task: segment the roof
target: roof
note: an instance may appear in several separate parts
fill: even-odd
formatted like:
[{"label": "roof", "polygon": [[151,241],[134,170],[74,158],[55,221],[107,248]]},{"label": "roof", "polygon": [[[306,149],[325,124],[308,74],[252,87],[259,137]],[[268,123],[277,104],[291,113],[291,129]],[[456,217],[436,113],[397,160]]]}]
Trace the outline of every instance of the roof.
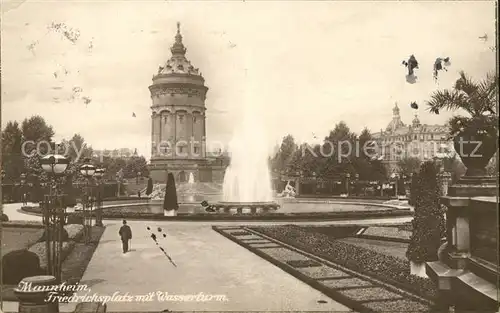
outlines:
[{"label": "roof", "polygon": [[163,74],[163,75],[174,74],[185,74],[201,76],[199,69],[194,67],[189,60],[185,56],[187,50],[182,41],[182,36],[180,32],[180,23],[177,23],[177,33],[175,37],[175,42],[170,50],[172,54],[171,58],[166,62],[164,66],[160,66],[158,70],[158,75]]}]

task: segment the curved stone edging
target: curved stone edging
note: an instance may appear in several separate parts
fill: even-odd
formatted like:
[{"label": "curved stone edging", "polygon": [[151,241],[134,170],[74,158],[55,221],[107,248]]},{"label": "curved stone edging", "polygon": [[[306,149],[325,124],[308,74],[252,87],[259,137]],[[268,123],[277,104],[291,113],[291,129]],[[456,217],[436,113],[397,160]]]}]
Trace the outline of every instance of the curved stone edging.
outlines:
[{"label": "curved stone edging", "polygon": [[[163,214],[141,213],[135,214],[131,212],[122,214],[118,213],[106,214],[105,209],[103,212],[103,220],[110,220],[126,218],[132,220],[152,220],[175,221],[312,221],[332,221],[337,220],[362,219],[400,217],[408,217],[414,214],[407,208],[394,208],[391,210],[351,211],[331,212],[311,212],[289,213],[273,213],[253,215],[249,214],[213,214],[207,213],[185,214],[179,214],[176,216],[164,216]],[[40,216],[41,214],[30,208],[25,207],[20,209],[26,214]],[[124,205],[113,205],[106,208],[122,207]],[[145,204],[131,204],[130,206],[137,206]]]}]

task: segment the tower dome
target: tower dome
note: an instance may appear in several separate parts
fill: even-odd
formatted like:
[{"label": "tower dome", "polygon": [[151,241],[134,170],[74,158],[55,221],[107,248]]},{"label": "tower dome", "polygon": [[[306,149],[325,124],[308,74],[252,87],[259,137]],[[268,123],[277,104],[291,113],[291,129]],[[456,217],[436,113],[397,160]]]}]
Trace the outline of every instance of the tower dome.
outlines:
[{"label": "tower dome", "polygon": [[412,121],[412,126],[413,128],[417,128],[421,126],[421,124],[417,114],[415,114],[415,116],[413,120]]},{"label": "tower dome", "polygon": [[184,45],[182,41],[183,38],[180,31],[180,24],[178,21],[177,26],[177,33],[175,37],[175,41],[173,45],[170,49],[172,56],[164,65],[159,67],[158,71],[158,75],[173,74],[185,74],[192,75],[201,76],[199,69],[194,67],[189,60],[185,56],[187,49]]},{"label": "tower dome", "polygon": [[393,117],[391,121],[386,128],[386,131],[390,132],[394,132],[397,129],[405,126],[405,125],[401,120],[400,115],[400,111],[398,106],[396,102],[395,105],[392,111],[393,111]]}]

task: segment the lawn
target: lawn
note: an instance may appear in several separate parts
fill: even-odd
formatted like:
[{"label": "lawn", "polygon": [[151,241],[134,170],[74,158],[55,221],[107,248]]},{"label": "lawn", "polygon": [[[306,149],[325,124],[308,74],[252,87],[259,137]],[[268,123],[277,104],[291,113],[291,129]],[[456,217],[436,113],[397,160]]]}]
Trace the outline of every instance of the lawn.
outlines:
[{"label": "lawn", "polygon": [[[83,237],[77,243],[76,241],[75,246],[63,262],[62,276],[62,280],[68,282],[68,284],[73,284],[80,281],[98,245],[100,239],[105,229],[104,227],[97,227],[93,226],[91,234],[91,244],[87,245],[83,242]],[[4,285],[1,290],[3,301],[18,301],[14,294],[13,289],[17,286],[9,285]],[[14,237],[11,233],[10,241],[15,243],[20,242],[18,237]],[[23,231],[27,229],[33,230],[29,228],[23,228]],[[26,239],[22,239],[22,242],[26,242]],[[4,235],[6,229],[3,229]],[[17,246],[13,249],[19,249]],[[18,235],[19,237],[19,233],[13,233]],[[4,252],[2,248],[2,254]]]},{"label": "lawn", "polygon": [[396,257],[406,261],[406,251],[409,244],[399,242],[395,242],[378,240],[358,238],[343,238],[338,240],[345,243],[354,245],[363,248],[367,249],[389,256]]},{"label": "lawn", "polygon": [[2,244],[1,255],[2,257],[6,254],[12,251],[17,250],[26,249],[37,242],[41,237],[44,230],[39,228],[17,227],[2,227]]}]

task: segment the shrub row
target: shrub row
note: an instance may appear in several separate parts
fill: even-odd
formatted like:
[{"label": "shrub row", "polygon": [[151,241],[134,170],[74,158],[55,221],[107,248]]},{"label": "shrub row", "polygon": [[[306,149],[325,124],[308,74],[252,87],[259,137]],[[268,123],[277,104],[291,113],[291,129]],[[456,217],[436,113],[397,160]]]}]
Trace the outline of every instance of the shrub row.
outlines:
[{"label": "shrub row", "polygon": [[[408,216],[414,214],[408,210],[378,210],[362,211],[340,212],[312,212],[290,213],[269,213],[252,215],[248,214],[222,214],[200,213],[180,213],[175,217],[166,217],[162,214],[152,213],[147,209],[141,209],[143,212],[137,212],[135,207],[130,208],[125,207],[121,208],[115,208],[103,209],[102,214],[103,218],[116,219],[123,218],[138,219],[161,220],[295,220],[299,219],[310,220],[349,219],[357,218],[361,219],[385,217]],[[82,224],[83,220],[82,213],[70,213],[68,217],[68,223]],[[22,208],[27,212],[41,214],[41,209],[33,207]],[[92,217],[95,217],[95,212],[93,212]]]},{"label": "shrub row", "polygon": [[[74,224],[68,224],[70,225],[65,225],[63,229],[62,238],[63,241],[77,241],[82,237],[84,229],[84,225]],[[38,242],[42,242],[46,241],[46,233],[44,229],[42,236],[38,241]]]},{"label": "shrub row", "polygon": [[437,295],[437,289],[430,279],[418,277],[410,274],[410,266],[409,261],[377,253],[373,251],[349,244],[338,241],[331,240],[328,236],[320,233],[314,233],[305,231],[298,226],[288,226],[250,227],[253,229],[291,245],[308,252],[350,269],[373,277],[402,289],[407,290],[424,298],[434,301]]},{"label": "shrub row", "polygon": [[312,198],[310,197],[317,198],[324,198],[341,199],[345,200],[354,199],[375,200],[389,200],[392,198],[389,196],[357,196],[351,195],[347,197],[344,197],[332,195],[325,195],[317,194],[311,195],[304,194],[296,196],[296,198]]},{"label": "shrub row", "polygon": [[[38,257],[40,264],[40,268],[43,269],[47,269],[46,244],[45,242],[39,242],[29,248],[28,251],[35,253]],[[75,242],[73,241],[69,241],[71,242],[63,242],[61,256],[62,260],[63,260],[67,257],[74,247],[75,246]],[[53,242],[49,242],[49,245],[52,246]]]},{"label": "shrub row", "polygon": [[39,221],[10,221],[6,222],[2,222],[2,227],[6,227],[25,228],[42,228],[45,226]]}]

